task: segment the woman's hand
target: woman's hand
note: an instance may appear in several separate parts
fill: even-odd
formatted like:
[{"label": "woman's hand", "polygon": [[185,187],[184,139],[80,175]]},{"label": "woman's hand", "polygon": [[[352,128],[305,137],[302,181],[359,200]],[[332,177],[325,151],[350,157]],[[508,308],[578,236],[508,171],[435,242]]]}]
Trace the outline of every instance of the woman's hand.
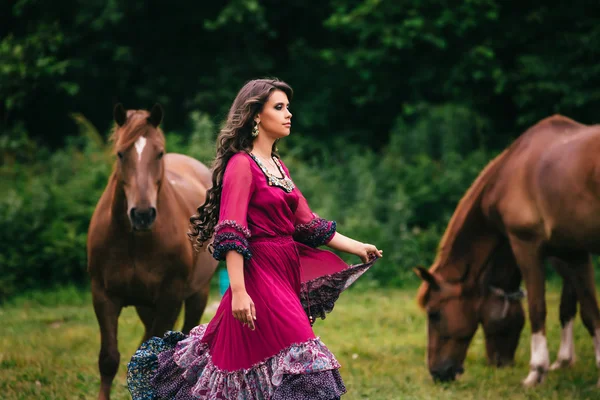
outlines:
[{"label": "woman's hand", "polygon": [[245,291],[233,292],[232,295],[232,312],[235,319],[241,322],[244,326],[248,326],[251,330],[255,330],[254,322],[256,319],[256,313],[254,304],[248,293],[244,290]]},{"label": "woman's hand", "polygon": [[355,250],[354,254],[361,258],[361,260],[365,263],[369,262],[373,257],[378,257],[378,258],[382,257],[383,250],[378,250],[377,247],[371,244],[363,243],[359,242]]},{"label": "woman's hand", "polygon": [[359,256],[364,263],[369,262],[372,257],[382,257],[383,251],[377,249],[375,245],[360,242],[345,236],[338,232],[337,231],[327,244],[330,248]]}]

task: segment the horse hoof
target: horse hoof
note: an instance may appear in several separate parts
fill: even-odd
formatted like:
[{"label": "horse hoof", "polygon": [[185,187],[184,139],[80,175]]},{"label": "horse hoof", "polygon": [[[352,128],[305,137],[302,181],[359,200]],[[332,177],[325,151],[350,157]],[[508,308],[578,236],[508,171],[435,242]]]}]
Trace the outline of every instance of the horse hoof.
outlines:
[{"label": "horse hoof", "polygon": [[562,359],[564,360],[557,359],[550,367],[551,372],[552,371],[568,368],[574,365],[574,360],[572,359]]},{"label": "horse hoof", "polygon": [[526,379],[522,382],[525,387],[529,388],[534,387],[540,384],[544,381],[545,375],[545,371],[540,367],[538,367],[530,371]]}]

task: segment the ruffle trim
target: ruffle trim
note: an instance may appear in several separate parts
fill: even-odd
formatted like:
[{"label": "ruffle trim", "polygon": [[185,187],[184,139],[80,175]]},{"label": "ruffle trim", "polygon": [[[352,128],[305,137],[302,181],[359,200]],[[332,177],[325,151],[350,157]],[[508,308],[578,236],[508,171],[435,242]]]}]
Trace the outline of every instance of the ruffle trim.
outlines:
[{"label": "ruffle trim", "polygon": [[228,232],[222,232],[215,234],[213,245],[213,252],[212,254],[215,259],[224,262],[227,252],[233,250],[241,254],[246,260],[251,259],[252,255],[249,249],[249,244],[247,239],[239,233],[230,231]]},{"label": "ruffle trim", "polygon": [[249,239],[251,236],[250,230],[247,228],[237,223],[236,221],[232,220],[224,220],[215,226],[214,230],[216,234],[217,233],[224,228],[228,227],[236,230],[242,234],[243,234],[246,239]]},{"label": "ruffle trim", "polygon": [[305,224],[300,224],[296,225],[294,234],[293,235],[295,240],[311,247],[315,248],[327,243],[331,240],[336,231],[336,221],[330,221],[316,216],[312,220]]},{"label": "ruffle trim", "polygon": [[374,264],[377,258],[373,258],[368,263],[353,265],[341,271],[332,274],[319,277],[301,284],[300,301],[312,324],[318,318],[325,319],[327,313],[331,312],[341,293],[351,285]]},{"label": "ruffle trim", "polygon": [[[188,394],[177,392],[166,393],[156,387],[169,385],[169,381],[162,382],[160,377],[172,378],[174,371],[185,380],[184,390],[189,391],[190,397],[212,400],[221,399],[269,399],[286,375],[306,374],[331,370],[340,368],[339,363],[318,337],[302,343],[292,345],[273,356],[246,369],[233,371],[222,370],[214,365],[207,344],[201,341],[207,326],[206,324],[195,327],[187,337],[179,332],[167,332],[162,339],[155,337],[144,343],[134,355],[128,365],[128,384],[133,400],[144,400],[162,398],[183,398]],[[163,351],[165,356],[172,353],[172,357],[160,357]],[[160,365],[161,374],[155,374]],[[161,397],[156,395],[160,391]]]}]

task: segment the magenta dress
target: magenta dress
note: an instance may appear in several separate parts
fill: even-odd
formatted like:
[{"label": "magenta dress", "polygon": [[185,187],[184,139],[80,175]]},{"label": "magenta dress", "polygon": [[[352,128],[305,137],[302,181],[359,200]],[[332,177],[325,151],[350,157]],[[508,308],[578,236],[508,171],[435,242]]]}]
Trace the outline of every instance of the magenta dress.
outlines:
[{"label": "magenta dress", "polygon": [[338,399],[346,390],[338,371],[340,365],[334,356],[312,330],[312,322],[331,311],[338,296],[376,261],[350,266],[331,252],[315,249],[321,245],[328,243],[335,234],[336,224],[320,218],[311,211],[305,199],[293,183],[283,162],[274,157],[281,176],[271,175],[258,160],[248,153],[239,152],[229,160],[224,174],[220,206],[219,222],[215,229],[213,257],[224,261],[227,251],[238,251],[244,258],[244,274],[246,290],[255,304],[256,313],[255,330],[250,330],[233,317],[231,291],[227,290],[213,319],[207,324],[197,326],[187,335],[177,332],[167,332],[163,338],[151,338],[140,347],[128,365],[128,385],[133,399],[222,399],[323,400]]}]

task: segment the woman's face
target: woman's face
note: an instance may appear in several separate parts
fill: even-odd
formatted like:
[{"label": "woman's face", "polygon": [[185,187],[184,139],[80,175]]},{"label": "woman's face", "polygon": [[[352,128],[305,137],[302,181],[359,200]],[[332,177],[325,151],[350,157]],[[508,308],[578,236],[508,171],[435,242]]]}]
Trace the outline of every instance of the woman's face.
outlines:
[{"label": "woman's face", "polygon": [[273,139],[278,139],[289,135],[291,128],[291,119],[292,115],[289,110],[289,103],[287,95],[283,91],[275,90],[271,94],[264,106],[262,111],[256,117],[255,121],[259,122],[259,135],[265,135]]}]

